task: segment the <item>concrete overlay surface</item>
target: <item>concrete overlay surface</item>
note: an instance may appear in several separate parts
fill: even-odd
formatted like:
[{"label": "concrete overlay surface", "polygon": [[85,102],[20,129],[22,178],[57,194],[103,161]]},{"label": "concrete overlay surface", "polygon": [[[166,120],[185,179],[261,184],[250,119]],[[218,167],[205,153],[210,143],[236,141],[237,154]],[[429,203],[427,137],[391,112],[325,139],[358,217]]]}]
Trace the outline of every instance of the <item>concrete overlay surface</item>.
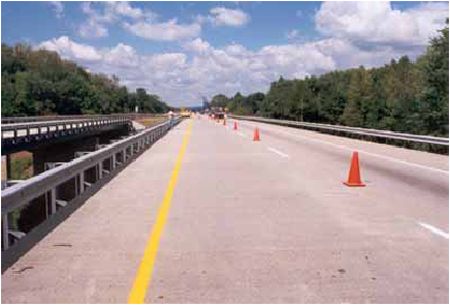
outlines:
[{"label": "concrete overlay surface", "polygon": [[[448,303],[448,157],[283,127],[239,121],[239,131],[232,130],[233,121],[229,120],[227,128],[203,117],[196,117],[182,165],[156,259],[152,279],[147,291],[146,302],[159,303]],[[2,303],[126,303],[129,293],[160,204],[164,195],[183,136],[188,124],[185,120],[123,171],[2,275]],[[364,188],[350,188],[341,183],[347,178],[352,149],[359,149]],[[253,128],[260,127],[261,142],[252,142]]]}]

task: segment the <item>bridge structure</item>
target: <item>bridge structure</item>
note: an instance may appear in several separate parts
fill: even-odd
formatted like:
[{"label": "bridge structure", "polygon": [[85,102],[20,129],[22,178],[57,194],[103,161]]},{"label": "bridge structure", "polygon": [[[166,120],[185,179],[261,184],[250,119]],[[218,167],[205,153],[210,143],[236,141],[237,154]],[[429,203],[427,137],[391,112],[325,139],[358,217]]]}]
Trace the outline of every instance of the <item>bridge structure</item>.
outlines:
[{"label": "bridge structure", "polygon": [[[128,135],[133,130],[133,121],[139,119],[153,117],[162,115],[148,114],[132,114],[94,115],[76,115],[54,116],[26,117],[8,117],[2,118],[2,128],[1,132],[2,148],[2,156],[5,156],[6,162],[6,179],[11,180],[11,154],[23,151],[30,151],[33,155],[34,175],[42,172],[47,168],[46,163],[66,162],[74,158],[77,151],[84,152],[95,150],[112,139]],[[6,186],[10,185],[7,181]]]},{"label": "bridge structure", "polygon": [[2,137],[2,154],[8,154],[20,151],[33,149],[39,145],[71,140],[101,133],[107,131],[125,127],[130,127],[131,123],[130,119],[125,116],[113,116],[97,117],[92,118],[68,119],[63,119],[47,121],[22,122],[18,123],[2,124],[1,139]]},{"label": "bridge structure", "polygon": [[[268,122],[264,119],[240,117],[217,122],[202,115],[181,121],[165,122],[50,170],[2,191],[2,303],[9,303],[355,303],[448,303],[448,207],[449,195],[448,156],[322,133],[280,122]],[[44,199],[47,214],[44,221],[26,233],[15,233],[12,215],[38,196]],[[363,187],[345,186],[352,152],[358,152]],[[448,147],[448,139],[427,139],[440,144]],[[390,135],[394,137],[407,137],[406,141],[417,141],[406,135]],[[254,140],[256,127],[259,132],[259,141]]]}]

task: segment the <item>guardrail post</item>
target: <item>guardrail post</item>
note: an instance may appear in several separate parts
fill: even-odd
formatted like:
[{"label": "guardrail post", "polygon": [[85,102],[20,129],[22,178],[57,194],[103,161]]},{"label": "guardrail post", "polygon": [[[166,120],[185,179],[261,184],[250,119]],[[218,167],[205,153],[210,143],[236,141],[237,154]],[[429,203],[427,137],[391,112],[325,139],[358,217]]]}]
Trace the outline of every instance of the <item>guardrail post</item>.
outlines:
[{"label": "guardrail post", "polygon": [[111,157],[111,171],[115,169],[116,165],[116,155],[114,152],[113,155]]},{"label": "guardrail post", "polygon": [[6,154],[6,179],[8,180],[12,178],[11,175],[12,169],[11,156],[10,154]]},{"label": "guardrail post", "polygon": [[79,177],[80,182],[79,183],[79,190],[80,190],[79,194],[82,194],[83,193],[85,188],[84,183],[84,170],[80,172]]},{"label": "guardrail post", "polygon": [[52,215],[55,213],[56,213],[56,188],[52,188],[46,195],[48,211],[47,216]]},{"label": "guardrail post", "polygon": [[2,215],[2,237],[3,249],[5,250],[9,248],[9,231],[8,218],[8,214],[6,213]]},{"label": "guardrail post", "polygon": [[103,160],[101,160],[99,164],[97,166],[98,174],[97,178],[98,180],[102,179],[103,175]]}]

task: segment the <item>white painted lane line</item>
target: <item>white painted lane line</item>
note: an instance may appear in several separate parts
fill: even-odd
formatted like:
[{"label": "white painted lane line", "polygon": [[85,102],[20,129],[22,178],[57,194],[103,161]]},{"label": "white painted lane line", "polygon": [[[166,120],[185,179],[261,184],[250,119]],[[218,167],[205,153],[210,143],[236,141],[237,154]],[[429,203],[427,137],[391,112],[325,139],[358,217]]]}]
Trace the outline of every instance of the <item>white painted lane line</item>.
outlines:
[{"label": "white painted lane line", "polygon": [[432,167],[427,166],[409,162],[381,155],[361,150],[359,150],[355,149],[355,150],[374,157],[387,160],[398,163],[423,169],[437,172],[442,173],[448,175],[449,171]]},{"label": "white painted lane line", "polygon": [[314,139],[307,137],[293,134],[282,131],[277,129],[276,132],[298,138],[304,139],[308,141],[320,143],[333,146],[344,150],[353,151],[357,151],[364,154],[378,158],[405,165],[441,173],[448,175],[450,171],[427,166],[409,162],[394,158],[381,155],[358,149],[351,148],[344,145],[337,144],[330,142],[322,140]]},{"label": "white painted lane line", "polygon": [[238,135],[245,138],[247,136],[241,132],[237,132]]},{"label": "white painted lane line", "polygon": [[267,147],[268,150],[274,153],[279,155],[280,156],[284,158],[289,158],[289,155],[282,152],[276,149],[271,147]]},{"label": "white painted lane line", "polygon": [[449,239],[449,234],[445,232],[440,229],[426,223],[418,222],[419,225],[427,229],[433,233],[440,236],[446,238],[444,239]]}]

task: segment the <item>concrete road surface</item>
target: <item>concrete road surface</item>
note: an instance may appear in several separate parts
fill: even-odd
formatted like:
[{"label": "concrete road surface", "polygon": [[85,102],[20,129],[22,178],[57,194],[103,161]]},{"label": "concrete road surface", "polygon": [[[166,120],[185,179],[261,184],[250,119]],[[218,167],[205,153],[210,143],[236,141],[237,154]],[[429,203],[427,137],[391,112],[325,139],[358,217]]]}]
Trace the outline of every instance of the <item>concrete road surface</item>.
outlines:
[{"label": "concrete road surface", "polygon": [[[192,123],[192,129],[183,158],[179,164],[178,182],[168,185],[173,194],[157,248],[151,281],[145,287],[145,302],[160,303],[448,303],[448,157],[284,127],[240,121],[238,132],[232,129],[233,120],[226,127],[203,117],[185,121],[137,159],[68,219],[2,275],[2,302],[67,303],[126,303],[140,270],[144,251],[148,248],[153,225],[161,218],[160,204],[167,201],[167,183],[173,180],[173,168],[187,130]],[[355,149],[359,151],[364,188],[349,188],[342,183],[347,177],[351,153]],[[254,126],[260,127],[261,142],[252,142]]]}]

